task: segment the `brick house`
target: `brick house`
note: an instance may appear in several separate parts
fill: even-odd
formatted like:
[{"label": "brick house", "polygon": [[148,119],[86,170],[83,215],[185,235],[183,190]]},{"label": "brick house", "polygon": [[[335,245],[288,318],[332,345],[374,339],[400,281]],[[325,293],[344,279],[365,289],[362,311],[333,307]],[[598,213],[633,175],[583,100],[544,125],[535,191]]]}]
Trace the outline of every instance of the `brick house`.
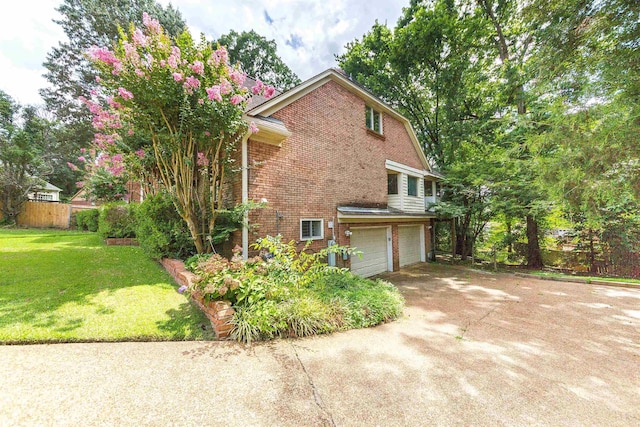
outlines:
[{"label": "brick house", "polygon": [[252,225],[234,236],[232,244],[241,244],[245,258],[250,254],[250,244],[261,236],[281,234],[284,241],[295,240],[301,249],[308,240],[312,240],[311,250],[317,250],[332,243],[354,247],[363,252],[362,256],[336,260],[337,265],[345,266],[364,276],[397,270],[406,265],[425,261],[431,248],[431,233],[435,215],[428,210],[428,202],[435,201],[436,181],[441,177],[431,170],[409,121],[338,70],[330,69],[293,88],[268,100],[253,99],[246,114],[246,120],[255,122],[260,131],[243,139],[238,161],[242,163],[242,176],[233,186],[235,201],[267,200],[267,207],[249,212],[248,223]]}]

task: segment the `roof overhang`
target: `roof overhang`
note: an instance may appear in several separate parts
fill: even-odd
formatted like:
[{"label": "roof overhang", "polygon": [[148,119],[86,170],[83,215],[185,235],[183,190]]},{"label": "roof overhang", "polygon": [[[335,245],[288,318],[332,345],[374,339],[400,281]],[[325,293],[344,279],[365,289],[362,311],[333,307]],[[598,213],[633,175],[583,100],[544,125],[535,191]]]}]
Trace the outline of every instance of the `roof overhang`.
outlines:
[{"label": "roof overhang", "polygon": [[393,209],[367,208],[343,207],[338,207],[338,213],[337,217],[339,223],[387,223],[391,222],[398,223],[406,223],[423,221],[437,217],[434,213],[429,212],[421,213],[416,213],[404,212]]},{"label": "roof overhang", "polygon": [[249,117],[245,116],[245,121],[249,122],[254,122],[258,129],[258,132],[249,136],[251,140],[277,146],[281,146],[284,140],[292,134],[281,121],[258,116]]}]

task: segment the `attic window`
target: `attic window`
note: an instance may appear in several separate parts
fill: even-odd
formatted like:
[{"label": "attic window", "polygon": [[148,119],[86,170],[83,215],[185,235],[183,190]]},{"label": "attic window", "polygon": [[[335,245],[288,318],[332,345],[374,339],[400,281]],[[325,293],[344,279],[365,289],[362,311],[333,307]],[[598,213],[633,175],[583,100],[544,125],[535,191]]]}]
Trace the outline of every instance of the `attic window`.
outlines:
[{"label": "attic window", "polygon": [[371,130],[379,134],[382,134],[382,117],[381,113],[366,105],[365,110],[365,115],[366,127]]}]

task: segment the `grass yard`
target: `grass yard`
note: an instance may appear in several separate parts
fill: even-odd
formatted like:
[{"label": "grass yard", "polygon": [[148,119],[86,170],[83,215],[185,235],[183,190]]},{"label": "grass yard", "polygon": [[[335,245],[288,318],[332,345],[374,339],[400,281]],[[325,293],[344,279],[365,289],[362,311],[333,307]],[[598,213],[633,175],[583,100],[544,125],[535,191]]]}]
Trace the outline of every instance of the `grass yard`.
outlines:
[{"label": "grass yard", "polygon": [[40,343],[49,342],[163,340],[191,340],[210,339],[214,336],[207,318],[190,303],[185,295],[179,294],[169,275],[155,262],[147,258],[138,247],[105,246],[95,233],[42,230],[0,230],[0,343]]}]

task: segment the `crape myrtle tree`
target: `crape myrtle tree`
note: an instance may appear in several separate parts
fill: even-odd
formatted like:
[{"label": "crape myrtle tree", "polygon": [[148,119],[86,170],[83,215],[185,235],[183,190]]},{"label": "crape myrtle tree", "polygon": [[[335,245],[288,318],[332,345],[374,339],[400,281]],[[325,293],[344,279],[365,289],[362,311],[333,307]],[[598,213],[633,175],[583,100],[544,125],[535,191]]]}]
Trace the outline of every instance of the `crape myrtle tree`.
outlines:
[{"label": "crape myrtle tree", "polygon": [[127,32],[122,31],[114,50],[104,47],[92,47],[87,54],[98,73],[99,89],[83,100],[93,114],[93,123],[96,133],[92,150],[104,163],[106,169],[116,176],[127,170],[137,173],[143,171],[153,176],[173,197],[176,208],[188,227],[199,254],[208,251],[207,239],[213,232],[218,211],[223,205],[226,179],[232,168],[231,155],[244,134],[258,131],[253,123],[249,125],[242,119],[247,100],[254,95],[273,96],[274,88],[259,81],[250,89],[243,86],[245,75],[239,67],[230,65],[225,47],[214,48],[202,37],[196,44],[188,31],[184,32],[173,41],[158,22],[144,13],[142,28],[137,28],[132,24]]},{"label": "crape myrtle tree", "polygon": [[67,194],[71,194],[75,188],[75,183],[79,178],[79,174],[63,166],[67,161],[75,161],[79,148],[88,148],[93,138],[90,112],[79,101],[79,97],[96,88],[96,71],[90,64],[84,53],[92,46],[110,46],[115,43],[119,35],[118,28],[128,26],[131,21],[141,26],[142,13],[146,11],[156,16],[167,33],[174,37],[183,32],[186,25],[180,13],[170,5],[163,7],[154,0],[63,0],[57,10],[60,14],[60,18],[53,21],[63,29],[67,38],[49,51],[43,64],[46,70],[44,76],[50,85],[39,90],[48,110],[63,124],[58,131],[58,139],[62,145],[57,150],[60,158],[56,160],[50,181],[64,189]]}]

